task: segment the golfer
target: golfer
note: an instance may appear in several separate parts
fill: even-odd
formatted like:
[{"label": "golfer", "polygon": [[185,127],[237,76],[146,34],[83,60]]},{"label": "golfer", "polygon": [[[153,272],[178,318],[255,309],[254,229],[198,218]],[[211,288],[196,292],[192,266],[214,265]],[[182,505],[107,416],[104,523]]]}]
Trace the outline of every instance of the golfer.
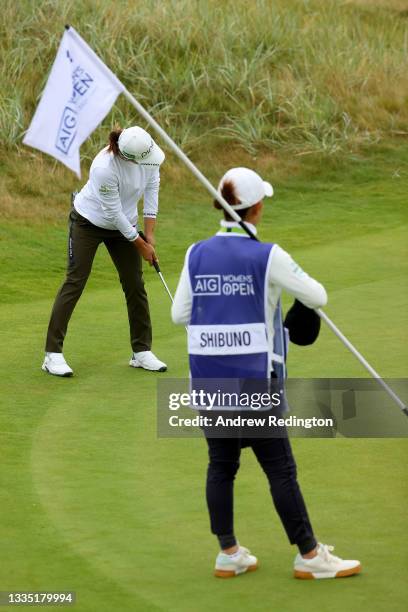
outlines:
[{"label": "golfer", "polygon": [[[251,240],[241,227],[224,212],[220,230],[211,238],[193,245],[188,249],[172,309],[173,322],[189,326],[188,338],[191,378],[196,379],[267,379],[271,376],[282,378],[286,351],[279,303],[282,289],[297,299],[289,317],[289,335],[292,329],[300,344],[314,341],[308,329],[301,339],[298,312],[303,310],[309,313],[304,320],[318,316],[311,309],[326,305],[327,297],[324,287],[306,274],[281,247],[275,244],[266,244]],[[257,569],[258,559],[246,548],[239,545],[233,526],[233,485],[243,447],[251,447],[268,479],[274,504],[291,544],[296,544],[299,550],[294,563],[294,576],[302,579],[348,576],[360,572],[360,561],[341,559],[331,554],[332,547],[317,542],[296,477],[296,466],[288,437],[270,438],[210,437],[205,429],[209,452],[206,493],[212,533],[217,536],[220,548],[215,564],[215,576],[226,578]],[[232,168],[221,179],[218,191],[247,224],[254,234],[261,220],[264,197],[273,195],[273,187],[252,170],[245,168]],[[218,202],[214,202],[216,208],[221,208]]]},{"label": "golfer", "polygon": [[[143,280],[142,267],[142,258],[152,264],[156,259],[154,233],[158,209],[159,169],[165,155],[147,132],[139,127],[131,127],[123,130],[115,130],[110,133],[108,146],[98,153],[92,163],[88,182],[75,197],[69,219],[68,261],[66,278],[57,295],[52,311],[47,334],[43,370],[56,376],[70,376],[74,373],[65,360],[63,353],[63,344],[70,318],[87,282],[98,246],[104,243],[117,270],[126,299],[129,320],[132,355],[129,363],[131,367],[163,372],[168,367],[151,352],[152,332],[148,302]],[[145,241],[139,234],[137,228],[138,213],[137,204],[142,195],[145,201],[143,210]]]}]

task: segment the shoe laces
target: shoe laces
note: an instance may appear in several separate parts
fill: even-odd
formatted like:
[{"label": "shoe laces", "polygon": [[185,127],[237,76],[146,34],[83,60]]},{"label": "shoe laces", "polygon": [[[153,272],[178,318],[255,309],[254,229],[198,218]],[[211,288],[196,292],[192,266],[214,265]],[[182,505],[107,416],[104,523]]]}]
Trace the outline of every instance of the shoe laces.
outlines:
[{"label": "shoe laces", "polygon": [[325,544],[319,543],[319,547],[318,551],[320,556],[324,559],[325,562],[329,563],[333,563],[341,561],[341,559],[340,558],[336,556],[331,554],[334,549],[334,546]]},{"label": "shoe laces", "polygon": [[49,357],[50,361],[56,365],[65,365],[66,363],[65,359],[62,353],[57,353]]}]

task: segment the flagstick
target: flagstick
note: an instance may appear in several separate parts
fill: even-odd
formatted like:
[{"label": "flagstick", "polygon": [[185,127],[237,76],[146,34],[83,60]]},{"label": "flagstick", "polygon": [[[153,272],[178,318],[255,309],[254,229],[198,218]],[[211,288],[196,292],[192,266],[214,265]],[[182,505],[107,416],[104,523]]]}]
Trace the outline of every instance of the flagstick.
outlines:
[{"label": "flagstick", "polygon": [[[209,181],[162,128],[149,113],[125,87],[123,94],[142,116],[167,144],[176,155],[190,170],[193,174],[209,192],[222,206],[229,216],[241,226],[252,239],[258,240],[255,235],[237,213],[217,191]],[[406,415],[408,418],[408,408],[393,390],[384,382],[380,376],[320,308],[316,312],[341,341],[379,383],[393,400]]]},{"label": "flagstick", "polygon": [[316,311],[319,316],[342,342],[348,349],[360,362],[363,366],[378,382],[404,413],[408,416],[408,408],[395,392],[388,386],[378,373],[367,361],[361,354],[321,309],[316,309]]},{"label": "flagstick", "polygon": [[155,130],[162,138],[172,150],[190,170],[209,192],[223,207],[233,220],[240,224],[251,238],[257,240],[256,236],[238,214],[218,192],[208,180],[195,165],[161,127],[155,120],[126,88],[123,93],[126,97],[142,116]]}]

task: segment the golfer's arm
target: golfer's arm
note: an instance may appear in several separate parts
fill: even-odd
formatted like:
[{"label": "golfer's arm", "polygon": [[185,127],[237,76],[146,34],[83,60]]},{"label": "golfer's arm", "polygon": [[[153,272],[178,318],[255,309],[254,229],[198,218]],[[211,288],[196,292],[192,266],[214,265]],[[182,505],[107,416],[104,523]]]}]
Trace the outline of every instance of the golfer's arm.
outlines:
[{"label": "golfer's arm", "polygon": [[269,270],[269,284],[278,286],[296,298],[306,306],[315,309],[326,305],[327,301],[327,294],[325,288],[317,281],[304,272],[288,253],[276,245],[272,254],[271,264]]},{"label": "golfer's arm", "polygon": [[188,269],[188,257],[190,250],[189,248],[186,256],[183,268],[175,294],[173,304],[171,310],[172,321],[177,324],[188,325],[190,321],[192,308],[192,292]]},{"label": "golfer's arm", "polygon": [[144,217],[144,232],[147,238],[153,236],[156,223],[156,218]]},{"label": "golfer's arm", "polygon": [[129,221],[123,212],[120,198],[118,181],[115,177],[105,173],[104,169],[97,169],[93,172],[92,179],[97,187],[101,205],[105,218],[111,222],[129,241],[134,241],[138,235],[136,230]]},{"label": "golfer's arm", "polygon": [[158,201],[160,182],[160,177],[159,170],[154,170],[148,181],[144,190],[144,198],[143,215],[145,222],[145,229],[147,232],[146,221],[149,219],[155,221],[158,213],[158,209],[159,201]]}]

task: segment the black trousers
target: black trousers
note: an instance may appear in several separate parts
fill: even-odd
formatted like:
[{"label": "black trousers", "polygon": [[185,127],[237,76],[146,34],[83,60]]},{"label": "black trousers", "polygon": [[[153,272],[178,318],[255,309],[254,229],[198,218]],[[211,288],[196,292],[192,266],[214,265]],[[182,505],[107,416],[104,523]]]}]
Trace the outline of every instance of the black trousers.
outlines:
[{"label": "black trousers", "polygon": [[274,504],[291,544],[296,544],[301,554],[305,554],[311,551],[317,544],[307,512],[304,500],[297,481],[296,466],[289,440],[285,438],[262,438],[242,439],[236,438],[209,438],[207,440],[209,451],[209,462],[207,475],[206,494],[212,532],[219,537],[234,533],[233,516],[233,487],[235,476],[239,468],[241,449],[247,446],[251,447],[268,480]]},{"label": "black trousers", "polygon": [[70,212],[69,225],[68,260],[66,278],[56,297],[50,319],[47,335],[45,350],[49,352],[62,352],[64,340],[70,319],[76,304],[82,293],[91,272],[94,257],[100,244],[104,243],[118,272],[120,281],[126,298],[130,332],[130,342],[134,352],[150,350],[152,339],[152,332],[147,295],[144,286],[141,257],[135,248],[119,231],[100,228],[92,224],[74,209]]}]

